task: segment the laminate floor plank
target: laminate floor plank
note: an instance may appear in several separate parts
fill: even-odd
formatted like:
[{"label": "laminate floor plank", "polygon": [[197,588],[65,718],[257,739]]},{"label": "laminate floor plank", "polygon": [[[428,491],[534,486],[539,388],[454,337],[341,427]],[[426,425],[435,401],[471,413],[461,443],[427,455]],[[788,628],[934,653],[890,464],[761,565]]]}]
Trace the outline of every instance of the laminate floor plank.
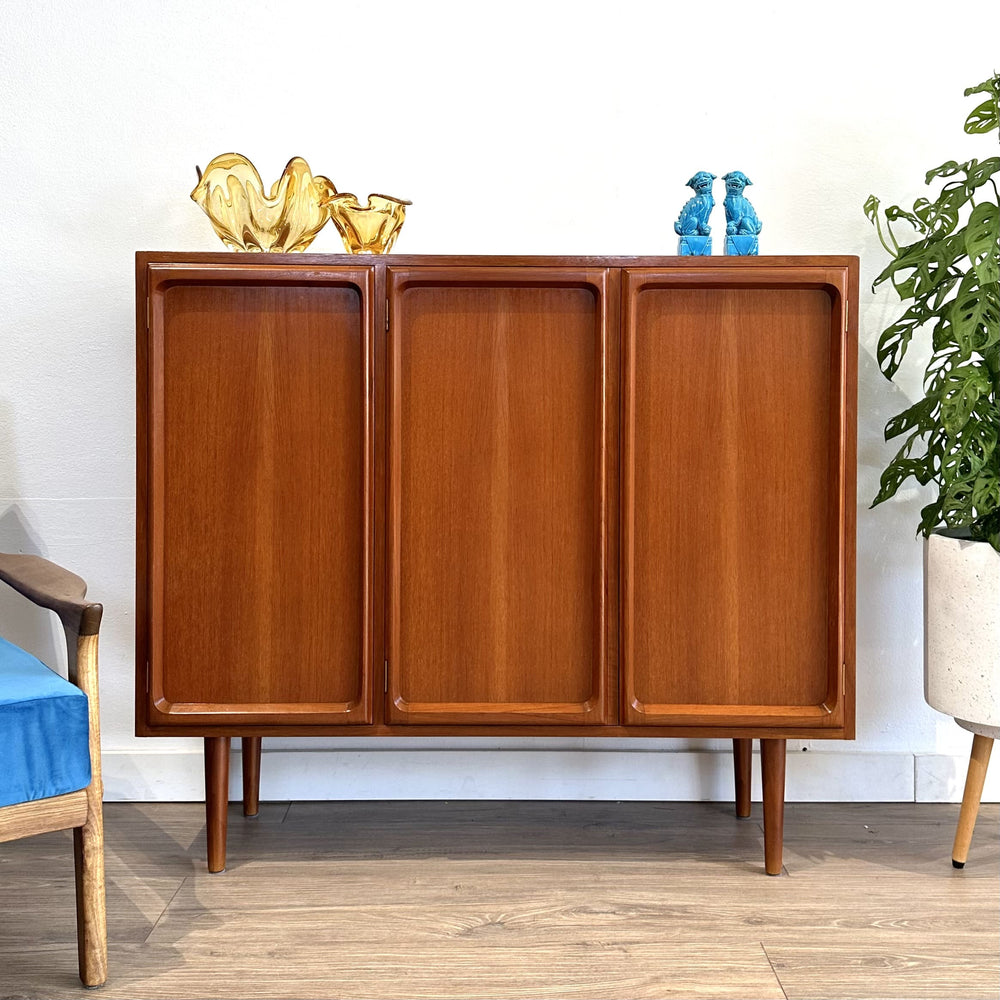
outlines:
[{"label": "laminate floor plank", "polygon": [[[262,804],[261,819],[244,819],[235,805],[230,812],[228,872],[216,876],[205,871],[203,804],[106,804],[110,978],[101,995],[110,998],[368,998],[374,1000],[681,997],[865,1000],[869,998],[997,998],[1000,975],[1000,850],[997,805],[983,805],[966,870],[954,871],[949,860],[958,807],[915,804],[787,804],[785,832],[786,877],[763,876],[759,804],[750,820],[737,820],[728,805],[709,803],[560,803],[326,802]],[[0,846],[0,997],[94,997],[77,980],[70,835],[49,834]]]},{"label": "laminate floor plank", "polygon": [[808,868],[821,867],[830,875],[870,873],[881,877],[897,874],[907,878],[918,872],[941,878],[994,878],[1000,867],[1000,809],[995,805],[984,805],[977,822],[973,843],[975,856],[959,874],[948,862],[957,822],[957,808],[935,804],[891,803],[879,805],[877,813],[873,813],[871,804],[860,803],[822,804],[793,804],[787,804],[784,828],[784,862],[789,874],[801,873]]},{"label": "laminate floor plank", "polygon": [[[13,948],[32,948],[40,944],[76,945],[75,880],[70,863],[69,877],[56,878],[0,877],[2,905],[7,915],[0,915],[0,955]],[[179,892],[184,880],[176,878],[120,877],[115,875],[106,878],[108,940],[126,943],[143,943]],[[13,914],[23,919],[9,919]],[[0,968],[0,984],[4,978]]]},{"label": "laminate floor plank", "polygon": [[905,1000],[995,1000],[1000,993],[995,944],[990,955],[980,948],[968,954],[969,939],[963,935],[942,936],[930,935],[920,939],[891,942],[867,940],[846,943],[836,942],[817,945],[767,946],[766,950],[788,1000],[854,1000],[871,997]]},{"label": "laminate floor plank", "polygon": [[[116,981],[102,988],[102,997],[195,1000],[211,997],[256,1000],[279,998],[307,1000],[420,1000],[436,998],[463,1000],[526,1000],[533,998],[610,998],[746,998],[750,1000],[785,1000],[768,960],[758,945],[746,948],[743,954],[728,953],[724,958],[703,949],[674,948],[664,960],[664,945],[621,947],[588,942],[562,947],[554,954],[542,947],[512,966],[510,953],[484,946],[456,946],[446,954],[399,944],[390,948],[342,949],[329,956],[306,944],[253,954],[254,941],[238,955],[194,947],[183,950],[130,946],[113,951],[110,961],[125,968]],[[73,985],[74,964],[65,958],[53,966],[36,955],[4,961],[24,985],[24,993],[0,994],[44,1000],[93,995]]]}]

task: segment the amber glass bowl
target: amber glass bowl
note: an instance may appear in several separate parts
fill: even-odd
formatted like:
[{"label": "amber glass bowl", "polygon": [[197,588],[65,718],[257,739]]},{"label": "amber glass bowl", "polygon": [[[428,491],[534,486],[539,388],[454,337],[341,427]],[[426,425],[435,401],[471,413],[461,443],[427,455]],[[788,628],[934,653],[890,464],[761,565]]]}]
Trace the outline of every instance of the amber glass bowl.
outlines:
[{"label": "amber glass bowl", "polygon": [[326,202],[338,193],[329,178],[311,173],[308,163],[300,157],[292,157],[282,175],[271,187],[270,194],[266,196],[258,171],[246,157],[236,153],[226,153],[212,159],[203,172],[198,168],[199,181],[190,196],[207,214],[216,233],[225,244],[235,250],[258,252],[304,251],[329,219]]},{"label": "amber glass bowl", "polygon": [[333,194],[325,201],[331,221],[340,234],[348,251],[357,254],[380,254],[389,252],[397,238],[405,218],[405,209],[411,202],[380,194],[369,194],[367,206],[361,206],[354,194]]}]

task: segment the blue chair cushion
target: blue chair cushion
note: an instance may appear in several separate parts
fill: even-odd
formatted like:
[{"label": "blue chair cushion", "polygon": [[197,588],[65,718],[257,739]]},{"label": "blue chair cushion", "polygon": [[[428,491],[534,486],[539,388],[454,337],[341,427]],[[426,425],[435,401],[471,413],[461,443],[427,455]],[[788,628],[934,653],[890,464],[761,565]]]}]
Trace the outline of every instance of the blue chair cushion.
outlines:
[{"label": "blue chair cushion", "polygon": [[38,800],[87,788],[91,780],[89,741],[88,699],[84,693],[24,650],[0,637],[0,806]]}]

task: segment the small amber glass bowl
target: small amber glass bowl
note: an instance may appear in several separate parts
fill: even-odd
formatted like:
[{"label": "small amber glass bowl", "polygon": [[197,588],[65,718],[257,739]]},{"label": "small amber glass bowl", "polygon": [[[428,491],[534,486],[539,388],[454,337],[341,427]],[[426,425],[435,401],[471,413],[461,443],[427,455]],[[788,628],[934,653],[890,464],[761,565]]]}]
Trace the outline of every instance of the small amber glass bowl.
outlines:
[{"label": "small amber glass bowl", "polygon": [[379,194],[369,194],[367,206],[362,206],[353,194],[344,193],[331,195],[324,203],[333,224],[340,234],[347,250],[353,254],[380,254],[389,252],[396,240],[405,219],[405,208],[413,202]]}]

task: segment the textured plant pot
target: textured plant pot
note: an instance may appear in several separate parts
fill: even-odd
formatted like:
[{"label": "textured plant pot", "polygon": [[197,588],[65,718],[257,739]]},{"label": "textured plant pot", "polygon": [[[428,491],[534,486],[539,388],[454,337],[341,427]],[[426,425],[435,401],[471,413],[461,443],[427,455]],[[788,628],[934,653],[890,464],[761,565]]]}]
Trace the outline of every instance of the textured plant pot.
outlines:
[{"label": "textured plant pot", "polygon": [[932,707],[952,717],[965,729],[994,738],[1000,738],[1000,554],[988,544],[957,537],[951,531],[933,534],[924,540],[925,650],[925,698]]}]

